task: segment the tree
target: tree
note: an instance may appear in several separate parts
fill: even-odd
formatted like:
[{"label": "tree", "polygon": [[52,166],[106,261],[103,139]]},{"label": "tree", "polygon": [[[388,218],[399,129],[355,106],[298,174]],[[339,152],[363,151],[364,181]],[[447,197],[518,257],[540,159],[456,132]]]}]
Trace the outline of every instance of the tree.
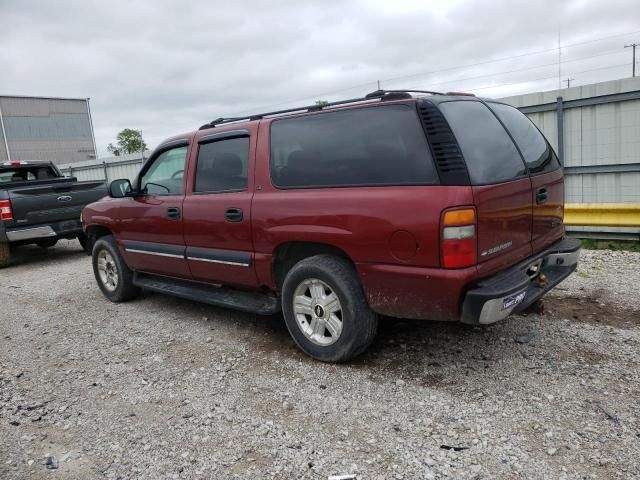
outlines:
[{"label": "tree", "polygon": [[119,156],[123,154],[142,152],[147,149],[147,146],[143,139],[141,130],[137,130],[126,128],[119,132],[116,138],[116,145],[109,143],[107,150],[115,156]]},{"label": "tree", "polygon": [[320,107],[324,107],[329,105],[329,102],[325,100],[319,100],[315,101],[316,105]]}]

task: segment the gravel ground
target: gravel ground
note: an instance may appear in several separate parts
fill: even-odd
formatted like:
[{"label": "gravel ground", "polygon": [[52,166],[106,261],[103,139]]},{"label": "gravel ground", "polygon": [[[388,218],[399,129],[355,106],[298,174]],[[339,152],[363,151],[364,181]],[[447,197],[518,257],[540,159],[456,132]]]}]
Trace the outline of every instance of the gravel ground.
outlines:
[{"label": "gravel ground", "polygon": [[326,479],[331,475],[355,474],[357,479],[506,478],[640,478],[640,253],[584,250],[579,271],[547,297],[545,313],[517,316],[487,328],[470,328],[457,324],[383,320],[378,338],[367,354],[347,365],[327,365],[309,359],[295,348],[280,317],[262,318],[150,293],[132,303],[116,305],[105,300],[94,283],[89,260],[73,242],[62,242],[45,256],[38,248],[21,247],[16,265],[0,272],[0,479],[64,478],[177,479],[233,478]]}]

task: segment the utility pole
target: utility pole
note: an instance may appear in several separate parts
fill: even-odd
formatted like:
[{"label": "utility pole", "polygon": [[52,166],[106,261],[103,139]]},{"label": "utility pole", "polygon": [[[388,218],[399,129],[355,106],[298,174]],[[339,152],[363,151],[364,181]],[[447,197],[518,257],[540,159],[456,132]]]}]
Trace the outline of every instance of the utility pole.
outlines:
[{"label": "utility pole", "polygon": [[573,78],[568,78],[563,81],[567,83],[567,88],[570,88],[570,82],[576,80]]},{"label": "utility pole", "polygon": [[624,48],[632,48],[633,63],[632,64],[632,77],[636,77],[636,54],[635,56],[636,51],[636,47],[640,45],[640,44],[635,43],[633,43],[629,45],[625,45]]}]

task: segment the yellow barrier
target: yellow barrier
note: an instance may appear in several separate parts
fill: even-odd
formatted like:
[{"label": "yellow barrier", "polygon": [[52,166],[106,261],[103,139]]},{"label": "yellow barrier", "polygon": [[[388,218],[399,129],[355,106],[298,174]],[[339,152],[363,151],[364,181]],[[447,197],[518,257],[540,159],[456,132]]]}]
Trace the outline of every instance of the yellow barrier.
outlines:
[{"label": "yellow barrier", "polygon": [[621,227],[640,227],[640,203],[580,203],[582,204],[573,203],[565,204],[564,215],[564,221],[565,225],[578,226],[598,226]]}]

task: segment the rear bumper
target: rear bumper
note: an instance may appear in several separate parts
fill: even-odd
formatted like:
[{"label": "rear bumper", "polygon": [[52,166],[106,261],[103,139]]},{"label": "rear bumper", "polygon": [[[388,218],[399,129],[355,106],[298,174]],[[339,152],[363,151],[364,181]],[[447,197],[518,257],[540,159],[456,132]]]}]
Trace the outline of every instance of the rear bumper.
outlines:
[{"label": "rear bumper", "polygon": [[53,222],[50,224],[34,226],[26,228],[13,228],[5,230],[5,235],[9,243],[36,241],[40,239],[53,238],[58,238],[71,237],[82,233],[82,226],[79,220],[66,220],[68,221]]},{"label": "rear bumper", "polygon": [[[580,240],[573,238],[565,238],[542,252],[528,258],[519,264],[481,281],[476,288],[467,291],[463,301],[461,321],[470,324],[488,324],[496,322],[525,309],[553,288],[572,273],[577,267],[580,249]],[[535,272],[528,271],[532,265],[536,267]],[[542,275],[546,278],[544,282],[539,281]]]}]

